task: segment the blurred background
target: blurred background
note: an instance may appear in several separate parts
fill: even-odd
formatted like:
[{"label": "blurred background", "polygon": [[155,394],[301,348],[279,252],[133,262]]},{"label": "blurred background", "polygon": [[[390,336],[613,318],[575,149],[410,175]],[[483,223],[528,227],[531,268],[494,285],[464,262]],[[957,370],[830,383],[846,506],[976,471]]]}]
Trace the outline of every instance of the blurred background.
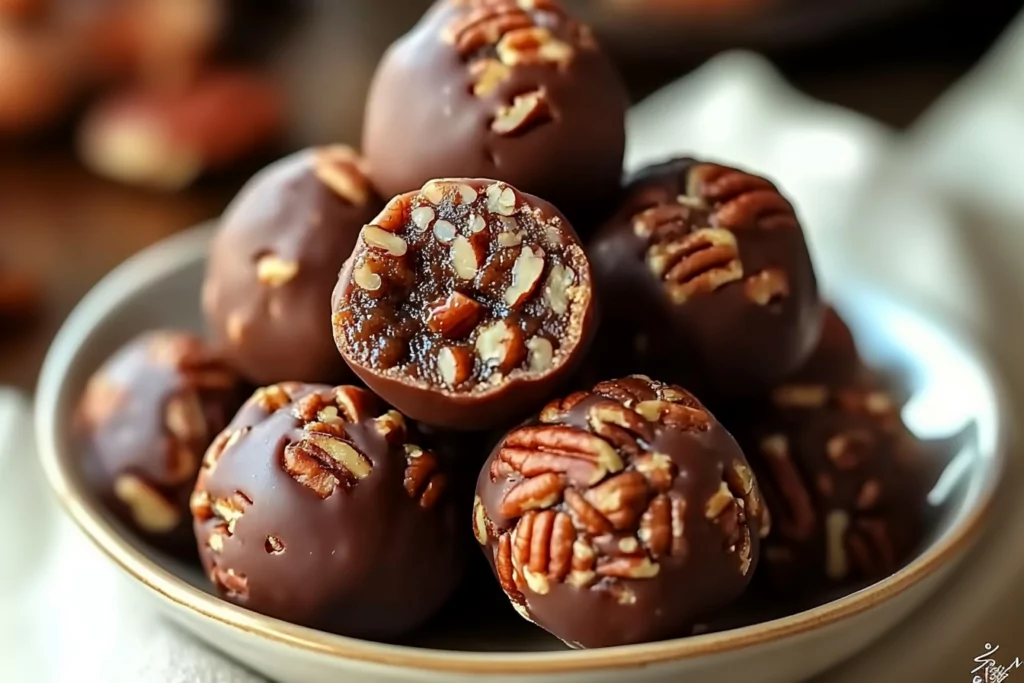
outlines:
[{"label": "blurred background", "polygon": [[[247,177],[271,158],[309,144],[339,141],[358,144],[365,92],[379,56],[431,3],[421,0],[0,0],[0,383],[32,388],[49,341],[75,303],[108,271],[136,251],[168,235],[218,215]],[[900,130],[909,126],[986,52],[1024,3],[1010,0],[574,0],[576,12],[589,21],[619,63],[636,101],[693,69],[720,51],[738,47],[754,49],[770,58],[788,80],[811,96],[856,110]]]}]

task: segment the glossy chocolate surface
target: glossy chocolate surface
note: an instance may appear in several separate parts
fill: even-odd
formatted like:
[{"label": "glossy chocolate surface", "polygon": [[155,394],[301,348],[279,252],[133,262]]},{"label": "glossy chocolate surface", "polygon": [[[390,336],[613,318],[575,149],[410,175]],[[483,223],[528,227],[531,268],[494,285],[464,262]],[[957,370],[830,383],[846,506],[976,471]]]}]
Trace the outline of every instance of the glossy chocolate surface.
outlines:
[{"label": "glossy chocolate surface", "polygon": [[922,446],[901,422],[900,404],[877,375],[863,366],[849,331],[837,314],[830,308],[819,347],[804,368],[761,399],[745,406],[729,422],[760,480],[773,521],[773,531],[762,547],[762,569],[759,575],[770,589],[790,595],[810,596],[817,587],[851,585],[881,579],[896,571],[915,551],[924,534],[927,484],[926,457]]},{"label": "glossy chocolate surface", "polygon": [[227,424],[243,397],[240,379],[198,338],[185,332],[157,331],[143,334],[121,348],[91,377],[76,412],[76,430],[83,446],[83,472],[106,505],[153,544],[171,552],[191,554],[194,547],[191,536],[188,501],[204,452],[215,436]]},{"label": "glossy chocolate surface", "polygon": [[574,221],[582,234],[589,234],[614,200],[619,189],[625,141],[624,117],[628,102],[624,84],[586,27],[570,17],[556,1],[526,3],[507,0],[483,3],[440,0],[410,32],[393,45],[379,65],[367,102],[363,143],[375,183],[386,196],[412,191],[434,177],[482,177],[500,179],[553,203]]},{"label": "glossy chocolate surface", "polygon": [[603,331],[597,343],[602,370],[610,373],[645,372],[690,387],[705,401],[713,403],[757,394],[794,372],[808,357],[820,334],[822,309],[815,277],[804,236],[792,206],[769,181],[737,170],[685,158],[646,168],[629,183],[623,205],[588,246],[602,304]]},{"label": "glossy chocolate surface", "polygon": [[511,431],[498,445],[479,475],[473,530],[513,606],[526,618],[576,647],[599,647],[638,643],[685,635],[699,620],[711,618],[743,594],[757,563],[760,537],[769,524],[757,485],[736,442],[703,406],[684,390],[637,376],[603,383],[549,404],[534,421]]},{"label": "glossy chocolate surface", "polygon": [[191,502],[201,559],[213,583],[226,599],[270,616],[347,635],[380,639],[392,639],[426,621],[445,601],[461,579],[463,566],[457,516],[438,457],[414,444],[412,426],[368,392],[359,388],[287,383],[258,390],[209,450]]},{"label": "glossy chocolate surface", "polygon": [[339,146],[304,150],[271,165],[250,181],[226,212],[212,246],[203,295],[203,307],[211,335],[233,365],[254,384],[267,384],[280,381],[335,381],[352,378],[333,344],[330,322],[330,297],[340,269],[350,254],[360,229],[379,211],[382,203],[365,179],[362,160],[349,149]]}]

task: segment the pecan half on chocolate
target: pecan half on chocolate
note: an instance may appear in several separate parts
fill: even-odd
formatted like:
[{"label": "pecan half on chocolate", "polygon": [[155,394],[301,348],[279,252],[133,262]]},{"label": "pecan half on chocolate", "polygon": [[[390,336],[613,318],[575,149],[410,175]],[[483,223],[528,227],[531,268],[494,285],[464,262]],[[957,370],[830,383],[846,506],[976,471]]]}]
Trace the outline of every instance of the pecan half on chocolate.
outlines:
[{"label": "pecan half on chocolate", "polygon": [[830,311],[823,340],[806,367],[730,422],[761,482],[773,520],[773,531],[762,547],[765,584],[775,592],[814,597],[815,588],[851,586],[884,578],[898,569],[918,546],[923,534],[928,484],[922,447],[902,423],[899,402],[874,373],[863,366],[849,331],[835,313]]},{"label": "pecan half on chocolate", "polygon": [[194,545],[189,528],[188,501],[205,451],[242,402],[241,381],[201,339],[186,332],[158,331],[141,335],[117,351],[89,380],[75,414],[75,426],[85,450],[83,468],[92,486],[111,509],[155,545],[175,553],[191,555]]},{"label": "pecan half on chocolate", "polygon": [[793,373],[808,358],[821,329],[822,306],[806,240],[792,205],[771,181],[735,168],[688,159],[680,159],[643,169],[629,181],[620,208],[603,226],[588,249],[602,291],[603,321],[629,333],[599,339],[599,349],[605,369],[656,372],[665,379],[686,384],[708,400],[727,402],[759,394]]},{"label": "pecan half on chocolate", "polygon": [[416,427],[369,392],[355,387],[286,383],[258,389],[207,452],[191,501],[196,540],[207,575],[223,597],[264,614],[349,635],[390,638],[418,625],[439,607],[458,583],[462,568],[455,513],[444,464],[438,456],[419,445]]},{"label": "pecan half on chocolate", "polygon": [[695,620],[727,605],[744,591],[757,560],[760,537],[768,531],[768,517],[754,476],[735,441],[697,399],[683,389],[639,376],[606,382],[549,403],[533,421],[508,433],[495,449],[480,475],[473,518],[474,532],[490,560],[503,589],[520,613],[569,643],[590,647],[638,642],[682,634]]}]

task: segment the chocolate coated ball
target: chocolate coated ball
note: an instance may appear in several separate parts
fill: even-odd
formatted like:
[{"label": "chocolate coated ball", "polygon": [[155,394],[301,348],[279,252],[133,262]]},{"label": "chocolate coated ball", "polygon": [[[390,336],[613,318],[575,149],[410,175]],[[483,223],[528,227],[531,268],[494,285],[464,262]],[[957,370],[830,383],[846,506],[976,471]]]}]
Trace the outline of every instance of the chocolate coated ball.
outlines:
[{"label": "chocolate coated ball", "polygon": [[553,0],[526,2],[514,0],[440,0],[414,29],[392,46],[379,65],[368,99],[363,143],[375,183],[386,197],[412,191],[434,177],[485,177],[503,180],[555,204],[587,234],[618,195],[625,141],[624,120],[628,100],[622,81],[585,26],[571,17]]},{"label": "chocolate coated ball", "polygon": [[478,179],[432,180],[419,191],[397,197],[364,229],[334,293],[334,326],[338,348],[352,369],[369,387],[410,417],[438,427],[467,430],[487,429],[519,419],[540,407],[571,373],[587,349],[594,330],[590,267],[573,228],[552,205],[501,182]]},{"label": "chocolate coated ball", "polygon": [[877,377],[862,365],[848,329],[834,312],[829,312],[821,344],[806,366],[731,423],[761,483],[773,521],[773,530],[762,546],[762,574],[772,589],[790,595],[811,596],[815,588],[873,581],[893,573],[906,562],[922,540],[926,508],[926,474],[921,447],[901,422],[899,405]]},{"label": "chocolate coated ball", "polygon": [[431,616],[446,600],[461,579],[463,558],[455,511],[438,458],[413,443],[414,435],[402,416],[359,388],[287,383],[258,390],[208,451],[191,502],[200,554],[209,578],[224,598],[255,611],[295,623],[358,637],[391,638],[414,628]]},{"label": "chocolate coated ball", "polygon": [[239,378],[196,337],[182,332],[161,331],[145,333],[120,349],[91,378],[80,401],[76,417],[76,430],[84,446],[83,470],[97,494],[110,509],[157,546],[172,551],[194,550],[187,503],[205,450],[243,401]]},{"label": "chocolate coated ball", "polygon": [[381,204],[364,175],[362,161],[346,146],[303,150],[272,165],[253,178],[227,210],[213,243],[203,291],[203,306],[209,329],[231,363],[249,380],[259,385],[282,381],[334,381],[352,377],[334,346],[330,320],[330,297],[342,265],[349,256],[361,227],[377,213]]},{"label": "chocolate coated ball", "polygon": [[646,372],[693,388],[703,399],[715,401],[758,394],[795,371],[809,356],[820,333],[822,306],[807,246],[793,207],[768,180],[734,169],[685,158],[646,168],[629,184],[625,201],[588,248],[601,296],[603,331],[598,342],[607,371]]},{"label": "chocolate coated ball", "polygon": [[768,520],[755,479],[734,439],[689,392],[638,375],[619,380],[608,381],[549,404],[534,421],[511,431],[497,446],[479,476],[473,521],[475,534],[513,606],[526,618],[574,646],[595,647],[629,644],[685,635],[698,621],[711,618],[743,594],[757,563],[760,537],[768,531]]}]

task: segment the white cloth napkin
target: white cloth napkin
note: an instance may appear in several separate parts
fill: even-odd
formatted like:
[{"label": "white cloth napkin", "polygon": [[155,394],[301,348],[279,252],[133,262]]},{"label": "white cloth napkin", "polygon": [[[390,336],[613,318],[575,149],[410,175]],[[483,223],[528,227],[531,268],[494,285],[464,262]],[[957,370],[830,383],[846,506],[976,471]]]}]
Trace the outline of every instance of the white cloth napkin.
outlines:
[{"label": "white cloth napkin", "polygon": [[967,203],[1017,221],[1013,227],[1018,229],[1024,214],[1024,194],[1021,183],[1024,176],[1024,54],[1024,13],[1017,18],[990,52],[969,75],[948,92],[916,125],[910,138],[920,170],[938,184],[942,191]]},{"label": "white cloth napkin", "polygon": [[[869,265],[884,284],[889,281],[941,307],[986,336],[1000,316],[988,267],[972,265],[973,251],[963,249],[963,235],[927,187],[915,182],[906,165],[947,158],[918,146],[902,150],[893,132],[852,113],[809,100],[786,85],[766,62],[748,53],[725,54],[636,107],[630,118],[629,166],[683,152],[729,161],[770,173],[795,199],[805,223],[825,285],[853,259]],[[258,683],[260,679],[155,617],[132,583],[108,562],[56,510],[41,481],[33,451],[25,402],[12,394],[0,393],[0,519],[6,531],[0,542],[0,680],[4,683],[139,683]],[[981,653],[988,631],[978,627],[998,611],[998,598],[1016,584],[1024,560],[1024,549],[994,547],[990,542],[952,586],[908,627],[821,681],[840,683],[867,680],[966,680],[972,666],[964,651]],[[1000,539],[1024,537],[1024,513],[1004,498],[999,505],[1010,525],[999,530]],[[1020,59],[1010,84],[1024,81],[1024,59]],[[1024,113],[1018,121],[1003,121],[1024,136]],[[1002,96],[981,88],[974,90],[974,99]],[[1023,638],[1005,645],[1019,645],[1024,656]],[[1012,196],[1024,197],[1019,187]]]},{"label": "white cloth napkin", "polygon": [[[1024,357],[1012,352],[1024,335],[1024,276],[1018,271],[1024,236],[1017,223],[964,224],[951,213],[947,197],[976,198],[1010,208],[1023,196],[1024,158],[1017,147],[1000,148],[999,141],[1024,136],[1024,101],[1017,96],[1024,77],[1024,20],[1015,27],[976,75],[983,82],[962,84],[905,140],[863,117],[813,101],[795,91],[762,59],[742,53],[723,55],[692,76],[668,87],[635,109],[631,120],[629,162],[632,167],[679,150],[730,161],[769,173],[793,197],[804,222],[825,288],[854,263],[859,274],[938,310],[988,344],[1001,363],[1000,378],[1010,386],[1013,414],[1007,417],[1008,427],[1024,422]],[[938,683],[970,680],[975,657],[985,652],[984,643],[1001,644],[1007,662],[1024,655],[1024,617],[1019,608],[1024,599],[1024,514],[1017,491],[1024,485],[1024,464],[1014,452],[985,537],[949,583],[923,609],[862,654],[816,679],[815,683],[916,680]],[[976,140],[988,165],[965,182],[962,169],[972,165],[959,155],[962,138]],[[1015,97],[1016,116],[996,119],[985,113],[1005,106]],[[974,192],[991,175],[1005,181]]]},{"label": "white cloth napkin", "polygon": [[220,656],[156,616],[138,596],[139,590],[95,549],[59,511],[46,488],[34,451],[30,412],[25,400],[13,392],[0,390],[0,521],[4,530],[0,538],[0,681],[6,683],[258,683],[264,680]]},{"label": "white cloth napkin", "polygon": [[[1016,431],[1024,421],[1024,358],[1019,349],[1024,333],[1024,275],[1019,264],[1024,251],[1024,141],[1024,13],[1016,19],[981,64],[945,95],[921,120],[903,141],[902,157],[912,170],[924,178],[933,195],[942,197],[961,211],[956,230],[940,230],[935,247],[922,232],[918,238],[928,252],[913,252],[913,258],[927,261],[927,254],[936,248],[971,268],[974,289],[968,298],[943,283],[943,263],[934,267],[932,298],[941,300],[986,343],[1008,391],[1009,413],[1005,418],[1013,439],[1008,466],[985,533],[966,561],[935,599],[892,632],[891,636],[826,679],[831,683],[856,683],[873,680],[969,681],[976,657],[986,652],[987,644],[1000,649],[996,657],[1004,666],[1018,657],[1024,662],[1024,611],[1024,508],[1019,495],[1024,482],[1024,454]],[[1024,670],[1010,670],[1007,681],[1024,680]]]}]

